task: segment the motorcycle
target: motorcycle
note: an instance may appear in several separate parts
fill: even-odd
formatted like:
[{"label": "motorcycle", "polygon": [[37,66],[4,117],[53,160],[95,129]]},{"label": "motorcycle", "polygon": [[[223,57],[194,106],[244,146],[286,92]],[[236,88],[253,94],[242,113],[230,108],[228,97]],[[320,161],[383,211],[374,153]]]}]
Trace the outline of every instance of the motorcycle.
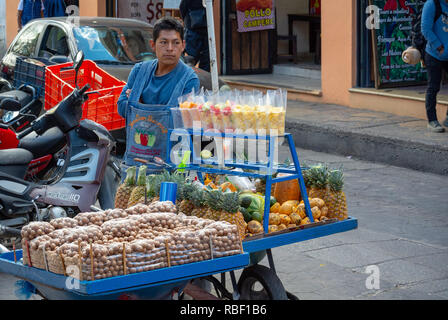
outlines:
[{"label": "motorcycle", "polygon": [[[43,109],[43,105],[34,87],[30,85],[21,85],[19,88],[6,91],[0,93],[0,110],[3,111],[1,120],[3,124],[7,125],[16,132],[20,132],[29,126],[31,122],[35,120],[41,113]],[[17,102],[9,105],[10,109],[6,111],[2,106],[3,103],[11,100],[12,100]],[[3,142],[0,142],[0,149],[4,149]]]},{"label": "motorcycle", "polygon": [[[75,82],[75,88],[72,93],[51,109],[32,122],[29,127],[16,135],[22,147],[0,150],[0,239],[14,237],[19,238],[21,227],[31,221],[48,221],[61,217],[73,217],[80,212],[93,211],[98,201],[102,209],[113,208],[116,189],[121,180],[119,168],[115,159],[111,159],[110,154],[115,144],[114,139],[104,127],[90,120],[80,121],[82,114],[82,105],[88,98],[88,84],[79,89]],[[38,141],[44,133],[53,128],[57,128],[64,136],[66,144],[66,155],[65,160],[59,159],[60,172],[48,181],[41,181],[37,183],[25,180],[27,169],[34,156],[32,143],[25,149],[22,139],[29,136],[33,131]],[[74,58],[75,80],[84,57],[81,51]],[[17,101],[10,99],[5,102],[3,106],[7,109],[17,108]],[[46,144],[41,141],[36,148],[43,148]],[[7,125],[0,125],[4,130]]]}]

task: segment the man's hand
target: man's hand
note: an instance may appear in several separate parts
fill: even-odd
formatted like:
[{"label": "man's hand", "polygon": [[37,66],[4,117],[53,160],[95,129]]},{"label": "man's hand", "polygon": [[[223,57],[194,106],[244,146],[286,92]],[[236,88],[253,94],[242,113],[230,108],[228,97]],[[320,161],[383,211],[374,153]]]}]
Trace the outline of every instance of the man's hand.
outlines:
[{"label": "man's hand", "polygon": [[442,45],[438,47],[437,50],[439,53],[439,55],[443,55],[444,51],[444,46]]},{"label": "man's hand", "polygon": [[128,99],[129,98],[131,91],[131,89],[127,89],[126,91],[126,95]]}]

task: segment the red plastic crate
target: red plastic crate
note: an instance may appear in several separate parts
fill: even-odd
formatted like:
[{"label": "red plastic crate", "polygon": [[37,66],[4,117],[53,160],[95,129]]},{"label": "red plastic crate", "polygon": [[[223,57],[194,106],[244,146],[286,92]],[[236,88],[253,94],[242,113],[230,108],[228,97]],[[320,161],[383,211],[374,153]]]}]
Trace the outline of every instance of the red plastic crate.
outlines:
[{"label": "red plastic crate", "polygon": [[[118,114],[117,107],[117,102],[122,90],[126,83],[117,79],[99,67],[92,60],[85,60],[79,70],[78,77],[78,86],[81,87],[88,83],[91,87],[88,91],[99,91],[89,95],[89,99],[83,104],[83,114],[82,119],[89,119],[103,125],[106,129],[111,130],[119,129],[125,127],[125,119]],[[72,92],[74,88],[75,72],[73,69],[63,70],[65,68],[74,66],[71,62],[67,63],[46,67],[45,88],[45,110],[50,109],[56,105]]]}]

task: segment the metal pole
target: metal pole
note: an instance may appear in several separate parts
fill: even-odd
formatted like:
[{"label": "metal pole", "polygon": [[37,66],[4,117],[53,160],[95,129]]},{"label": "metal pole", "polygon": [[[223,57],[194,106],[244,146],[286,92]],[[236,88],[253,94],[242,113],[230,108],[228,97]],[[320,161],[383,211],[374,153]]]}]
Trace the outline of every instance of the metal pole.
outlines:
[{"label": "metal pole", "polygon": [[213,92],[219,91],[218,75],[216,55],[216,44],[214,28],[213,4],[213,0],[203,0],[203,4],[206,9],[207,21],[208,38],[209,42],[210,62],[210,67],[212,82],[212,86]]}]

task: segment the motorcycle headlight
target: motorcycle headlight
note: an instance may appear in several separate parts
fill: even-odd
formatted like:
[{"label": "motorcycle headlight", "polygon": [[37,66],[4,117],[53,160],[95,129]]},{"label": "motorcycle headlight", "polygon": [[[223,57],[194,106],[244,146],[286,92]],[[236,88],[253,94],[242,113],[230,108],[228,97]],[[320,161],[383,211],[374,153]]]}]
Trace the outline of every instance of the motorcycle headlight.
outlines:
[{"label": "motorcycle headlight", "polygon": [[19,111],[9,111],[5,112],[2,118],[3,123],[7,123],[11,121],[19,115]]}]

